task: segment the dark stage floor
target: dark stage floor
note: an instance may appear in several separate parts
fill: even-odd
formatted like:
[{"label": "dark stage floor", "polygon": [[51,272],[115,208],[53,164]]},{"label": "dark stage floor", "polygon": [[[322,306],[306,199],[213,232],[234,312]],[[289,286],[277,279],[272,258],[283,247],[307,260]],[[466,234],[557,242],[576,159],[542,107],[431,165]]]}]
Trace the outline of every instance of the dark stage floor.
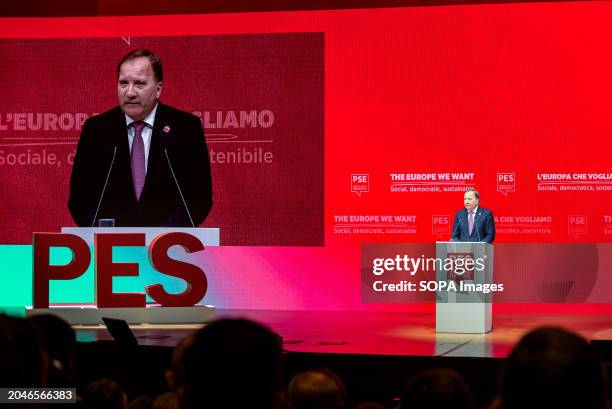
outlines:
[{"label": "dark stage floor", "polygon": [[[217,317],[244,317],[256,320],[268,326],[284,338],[286,350],[294,352],[415,356],[478,357],[505,358],[515,343],[530,329],[545,325],[561,326],[577,332],[589,340],[612,339],[612,315],[522,315],[494,314],[494,330],[487,334],[435,334],[434,313],[374,312],[327,312],[217,310]],[[185,335],[200,326],[196,325],[153,325],[143,324],[131,326],[140,344],[172,347]],[[76,326],[78,341],[111,340],[105,327]]]}]

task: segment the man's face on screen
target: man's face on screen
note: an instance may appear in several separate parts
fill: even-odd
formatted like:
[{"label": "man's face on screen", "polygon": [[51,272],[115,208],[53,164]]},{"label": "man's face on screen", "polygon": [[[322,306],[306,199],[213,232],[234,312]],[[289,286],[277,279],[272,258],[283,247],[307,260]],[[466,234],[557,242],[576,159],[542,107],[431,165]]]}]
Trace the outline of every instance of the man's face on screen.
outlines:
[{"label": "man's face on screen", "polygon": [[147,57],[139,57],[122,63],[119,71],[118,86],[118,98],[121,109],[131,118],[136,121],[144,119],[154,108],[160,96],[162,88],[162,83],[156,80],[153,69],[149,60]]},{"label": "man's face on screen", "polygon": [[479,201],[476,197],[474,192],[473,191],[469,191],[464,193],[464,204],[467,210],[470,211],[474,210],[478,205]]}]

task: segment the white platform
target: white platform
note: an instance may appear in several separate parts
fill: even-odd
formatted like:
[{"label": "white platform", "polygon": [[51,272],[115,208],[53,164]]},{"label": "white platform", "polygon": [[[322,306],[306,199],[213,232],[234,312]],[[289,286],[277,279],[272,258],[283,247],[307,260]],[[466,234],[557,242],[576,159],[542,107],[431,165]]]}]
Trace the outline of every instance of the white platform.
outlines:
[{"label": "white platform", "polygon": [[31,316],[41,314],[53,314],[62,318],[72,325],[92,325],[103,324],[102,317],[107,317],[125,320],[129,324],[140,324],[144,323],[153,324],[194,324],[210,322],[215,318],[215,307],[208,305],[198,305],[190,307],[161,307],[157,305],[151,305],[144,308],[97,308],[96,306],[88,304],[89,305],[65,305],[51,306],[47,309],[33,309],[29,306],[26,310],[26,316]]}]

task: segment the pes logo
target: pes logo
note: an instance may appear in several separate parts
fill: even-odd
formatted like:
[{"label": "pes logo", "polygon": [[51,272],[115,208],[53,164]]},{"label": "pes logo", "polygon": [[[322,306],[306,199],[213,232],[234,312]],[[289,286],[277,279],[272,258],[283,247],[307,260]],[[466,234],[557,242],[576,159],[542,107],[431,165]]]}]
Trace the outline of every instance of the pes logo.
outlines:
[{"label": "pes logo", "polygon": [[450,215],[432,215],[432,235],[450,235]]},{"label": "pes logo", "polygon": [[[179,294],[168,293],[160,283],[145,287],[144,292],[132,293],[115,293],[112,288],[113,277],[126,276],[139,276],[139,263],[113,261],[113,248],[127,246],[144,247],[146,242],[144,233],[95,233],[93,246],[95,285],[94,301],[97,308],[145,307],[147,294],[157,303],[164,307],[190,307],[202,300],[207,291],[208,282],[204,271],[196,265],[171,258],[167,251],[174,246],[180,246],[188,253],[194,253],[204,250],[204,246],[198,238],[186,233],[173,232],[162,234],[153,239],[148,248],[149,259],[154,269],[160,273],[182,279],[186,284],[186,289]],[[33,240],[33,308],[49,308],[49,283],[53,280],[72,280],[84,274],[90,263],[92,256],[89,246],[86,241],[76,235],[63,233],[34,233]],[[72,259],[68,264],[62,265],[51,264],[50,251],[52,247],[61,247],[69,249],[72,254]]]},{"label": "pes logo", "polygon": [[516,177],[514,172],[510,172],[506,173],[497,173],[497,191],[501,193],[506,196],[508,192],[515,192],[516,186]]},{"label": "pes logo", "polygon": [[363,193],[369,192],[369,174],[351,174],[351,192],[356,193],[359,197]]},{"label": "pes logo", "polygon": [[447,280],[453,280],[457,282],[463,280],[474,280],[474,276],[475,262],[473,253],[448,253],[447,254],[447,262],[450,261],[450,265],[444,267],[447,269]]},{"label": "pes logo", "polygon": [[568,215],[568,235],[582,235],[587,234],[587,215]]}]

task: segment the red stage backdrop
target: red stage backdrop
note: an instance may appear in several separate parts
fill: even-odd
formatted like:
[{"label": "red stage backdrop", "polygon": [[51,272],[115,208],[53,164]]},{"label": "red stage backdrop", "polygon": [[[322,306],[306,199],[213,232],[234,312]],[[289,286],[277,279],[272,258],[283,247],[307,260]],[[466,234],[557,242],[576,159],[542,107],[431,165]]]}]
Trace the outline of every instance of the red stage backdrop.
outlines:
[{"label": "red stage backdrop", "polygon": [[[235,271],[241,289],[226,289],[223,300],[237,300],[232,307],[340,309],[365,308],[360,299],[360,243],[415,243],[449,239],[453,213],[462,207],[462,191],[473,186],[481,192],[481,205],[493,210],[497,224],[497,243],[612,243],[612,162],[610,153],[612,74],[612,4],[605,2],[560,2],[326,11],[224,14],[220,15],[40,19],[0,19],[0,159],[0,242],[27,243],[33,230],[52,231],[71,223],[66,208],[70,156],[84,117],[115,105],[115,64],[123,53],[134,47],[149,47],[161,56],[167,75],[162,101],[202,115],[213,163],[215,205],[205,226],[220,226],[223,245],[284,245],[298,248],[243,248],[243,252],[261,260],[256,272]],[[229,164],[223,152],[257,152],[272,151],[273,163]],[[34,154],[49,159],[55,153],[55,163],[33,164]],[[248,270],[251,258],[223,265],[227,272],[238,262]],[[245,301],[254,288],[261,296],[254,301]],[[45,130],[51,120],[58,130]],[[13,164],[17,159],[31,161],[24,165]]]}]

